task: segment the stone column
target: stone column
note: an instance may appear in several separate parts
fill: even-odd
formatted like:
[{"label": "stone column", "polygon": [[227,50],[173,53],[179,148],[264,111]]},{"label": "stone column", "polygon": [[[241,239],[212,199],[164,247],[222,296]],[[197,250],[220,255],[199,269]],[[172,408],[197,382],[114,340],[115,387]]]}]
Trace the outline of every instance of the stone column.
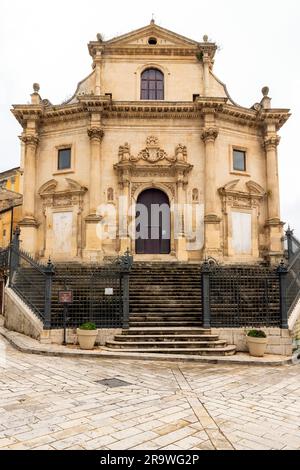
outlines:
[{"label": "stone column", "polygon": [[21,230],[22,249],[23,249],[33,255],[36,255],[36,242],[37,222],[35,216],[35,196],[36,174],[36,153],[39,140],[37,134],[25,134],[21,139],[24,144],[25,148],[24,152],[25,156],[23,182],[23,195],[22,218],[21,222],[19,223]]},{"label": "stone column", "polygon": [[205,215],[204,219],[205,229],[205,244],[204,255],[207,256],[220,257],[221,253],[220,238],[220,219],[218,215],[216,177],[215,141],[218,136],[218,128],[214,127],[206,127],[202,133],[202,139],[205,144],[205,170],[204,174],[205,194]]},{"label": "stone column", "polygon": [[280,220],[280,209],[279,186],[278,170],[277,149],[281,138],[274,133],[272,134],[267,134],[264,141],[266,156],[267,183],[268,205],[268,218],[266,224],[268,230],[269,240],[269,254],[274,263],[278,263],[278,259],[282,257],[283,249],[282,238],[283,234],[282,230],[284,225]]},{"label": "stone column", "polygon": [[89,191],[89,215],[85,218],[86,226],[86,240],[85,257],[87,257],[93,261],[98,261],[102,259],[102,242],[97,233],[97,225],[101,220],[101,216],[97,211],[98,207],[101,203],[102,187],[101,183],[102,179],[101,168],[101,144],[104,133],[101,127],[92,126],[88,131],[88,135],[90,139],[90,168]]}]

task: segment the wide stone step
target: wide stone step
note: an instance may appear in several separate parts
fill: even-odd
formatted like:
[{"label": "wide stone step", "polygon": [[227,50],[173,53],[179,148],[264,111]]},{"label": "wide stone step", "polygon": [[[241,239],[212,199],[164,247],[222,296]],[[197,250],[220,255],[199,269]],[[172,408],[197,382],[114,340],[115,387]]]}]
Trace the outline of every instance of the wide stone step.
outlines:
[{"label": "wide stone step", "polygon": [[124,353],[137,352],[143,354],[155,353],[158,354],[177,354],[190,355],[213,356],[221,356],[234,355],[236,351],[236,347],[232,345],[221,348],[161,348],[143,348],[138,349],[130,347],[126,348],[120,348],[119,351]]},{"label": "wide stone step", "polygon": [[211,330],[200,327],[179,327],[175,328],[168,326],[167,327],[163,326],[154,326],[156,327],[147,326],[142,328],[138,327],[132,327],[129,329],[122,331],[122,335],[126,336],[129,335],[153,335],[158,336],[156,335],[164,336],[173,335],[171,336],[184,335],[186,334],[191,335],[211,335]]},{"label": "wide stone step", "polygon": [[131,327],[136,327],[140,328],[147,327],[154,327],[158,326],[163,327],[176,327],[174,328],[186,326],[187,327],[196,327],[201,325],[201,322],[197,323],[195,321],[191,322],[185,321],[155,321],[139,322],[129,321],[130,328]]},{"label": "wide stone step", "polygon": [[201,316],[200,315],[194,316],[187,316],[183,315],[179,316],[174,316],[170,315],[169,317],[167,316],[157,316],[159,315],[153,316],[138,316],[133,318],[131,314],[129,321],[131,325],[134,322],[146,322],[144,323],[153,322],[159,323],[164,322],[164,323],[175,322],[200,322],[201,318]]},{"label": "wide stone step", "polygon": [[180,334],[157,335],[137,334],[124,334],[115,336],[115,341],[126,342],[141,342],[139,341],[148,342],[171,342],[175,341],[184,342],[213,342],[218,341],[219,338],[218,335],[201,335],[197,334],[193,335],[187,334],[186,335]]},{"label": "wide stone step", "polygon": [[188,342],[180,341],[159,341],[155,342],[147,341],[143,341],[143,336],[139,342],[132,342],[110,341],[107,342],[105,346],[116,349],[123,349],[129,347],[133,349],[152,349],[156,348],[163,349],[183,349],[198,348],[202,349],[203,348],[207,349],[212,348],[223,348],[227,345],[226,341],[221,340],[213,341],[194,341],[192,345]]}]

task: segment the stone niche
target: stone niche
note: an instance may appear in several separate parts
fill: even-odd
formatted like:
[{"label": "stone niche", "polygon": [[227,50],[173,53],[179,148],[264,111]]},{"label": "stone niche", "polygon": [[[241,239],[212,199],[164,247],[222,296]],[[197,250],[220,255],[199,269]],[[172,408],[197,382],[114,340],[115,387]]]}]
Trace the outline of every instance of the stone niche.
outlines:
[{"label": "stone niche", "polygon": [[83,187],[77,182],[69,178],[65,178],[61,182],[53,179],[44,184],[39,190],[39,194],[42,200],[44,220],[42,225],[43,235],[43,248],[41,256],[45,258],[50,257],[55,260],[80,258],[82,256],[83,236],[83,223],[82,216],[84,195],[88,188]]}]

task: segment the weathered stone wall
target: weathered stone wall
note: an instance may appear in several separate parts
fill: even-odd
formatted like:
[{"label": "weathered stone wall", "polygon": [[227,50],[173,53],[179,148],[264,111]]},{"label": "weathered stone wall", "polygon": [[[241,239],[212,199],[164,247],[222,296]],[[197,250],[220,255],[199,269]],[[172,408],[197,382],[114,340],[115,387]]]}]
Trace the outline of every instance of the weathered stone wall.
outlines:
[{"label": "weathered stone wall", "polygon": [[[56,329],[54,330],[44,330],[41,335],[41,343],[54,344],[62,344],[63,342],[64,333],[63,329]],[[98,335],[96,340],[96,344],[103,346],[109,341],[113,340],[114,336],[118,334],[121,334],[122,330],[120,329],[98,329]],[[78,343],[76,329],[68,328],[66,331],[66,340],[67,344],[74,344],[74,345]]]},{"label": "weathered stone wall", "polygon": [[[293,335],[291,331],[278,328],[263,328],[263,330],[267,335],[268,339],[268,343],[266,353],[287,356],[292,356],[292,351]],[[228,328],[212,329],[212,334],[216,334],[219,335],[220,339],[226,340],[230,344],[234,344],[237,348],[237,352],[248,352],[248,349],[246,341],[246,331],[253,329],[250,327],[248,328],[238,328],[234,329]]]},{"label": "weathered stone wall", "polygon": [[25,304],[10,288],[5,288],[5,300],[4,321],[4,325],[8,330],[12,330],[26,335],[39,340],[43,329],[43,324]]}]

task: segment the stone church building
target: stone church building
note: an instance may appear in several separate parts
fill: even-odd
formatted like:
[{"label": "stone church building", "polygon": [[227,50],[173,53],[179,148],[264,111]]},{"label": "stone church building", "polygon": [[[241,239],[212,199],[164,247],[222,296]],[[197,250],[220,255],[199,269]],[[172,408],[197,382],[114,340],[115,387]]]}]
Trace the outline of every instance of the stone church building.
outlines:
[{"label": "stone church building", "polygon": [[[23,214],[20,224],[23,249],[43,261],[50,256],[52,260],[100,261],[129,249],[137,260],[200,261],[209,256],[228,263],[266,261],[277,262],[283,251],[282,241],[283,227],[280,211],[277,153],[280,139],[277,133],[289,117],[289,110],[272,108],[268,87],[263,88],[261,101],[248,108],[235,104],[226,87],[214,74],[214,63],[217,46],[205,36],[200,43],[158,26],[153,21],[145,27],[105,42],[99,33],[96,40],[89,43],[88,50],[93,61],[91,73],[79,83],[74,95],[64,103],[56,105],[41,97],[39,84],[34,84],[30,104],[14,105],[12,112],[24,130],[21,136],[23,183]],[[155,216],[151,211],[152,205],[163,206],[168,210]],[[140,219],[136,204],[144,205],[148,212],[146,217]]]}]

